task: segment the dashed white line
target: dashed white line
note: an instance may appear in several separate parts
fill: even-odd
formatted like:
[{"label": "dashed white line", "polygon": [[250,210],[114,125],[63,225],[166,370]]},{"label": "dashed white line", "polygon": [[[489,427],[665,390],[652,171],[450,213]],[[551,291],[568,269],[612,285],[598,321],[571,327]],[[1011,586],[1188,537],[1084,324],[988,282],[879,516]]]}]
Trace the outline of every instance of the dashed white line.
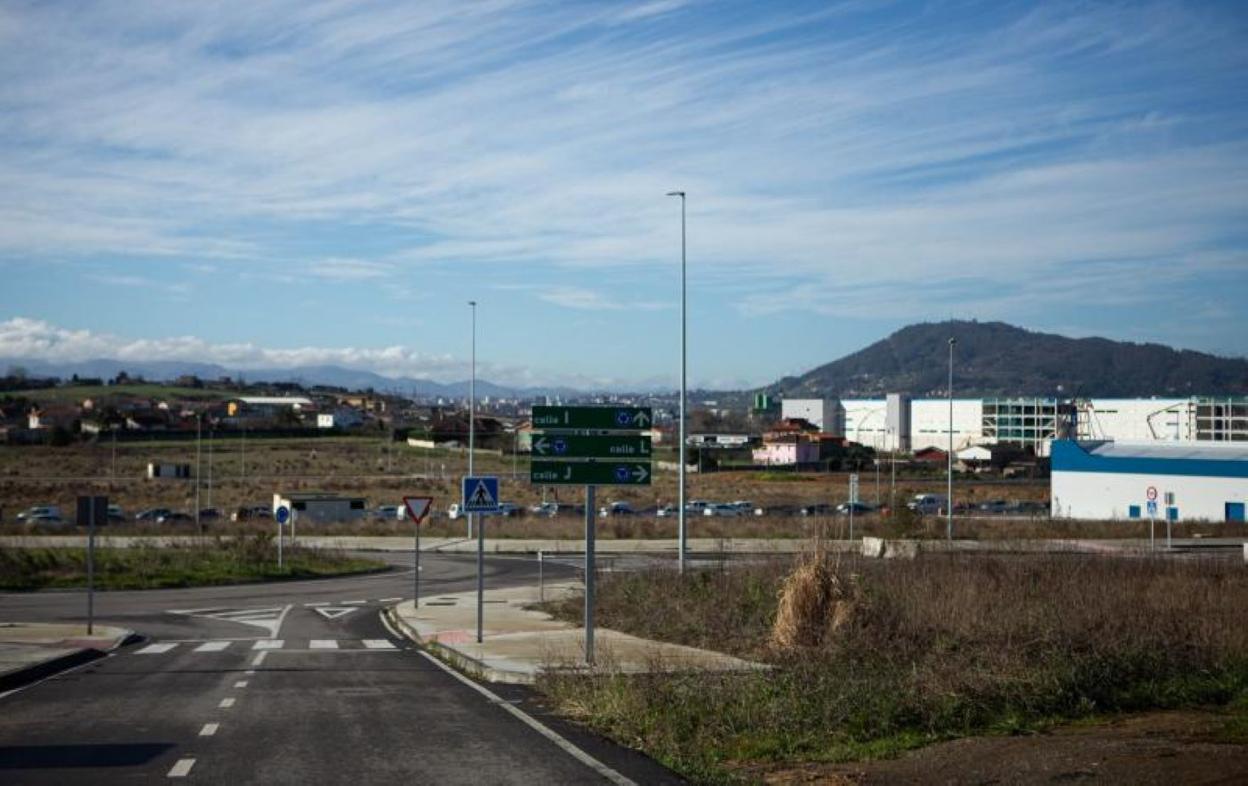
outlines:
[{"label": "dashed white line", "polygon": [[230,646],[231,642],[229,641],[223,641],[215,640],[213,641],[209,641],[199,646],[194,649],[195,652],[216,652],[224,650]]},{"label": "dashed white line", "polygon": [[280,639],[263,639],[255,642],[252,649],[255,650],[274,650],[281,649],[284,645],[284,640]]},{"label": "dashed white line", "polygon": [[361,641],[366,649],[395,649],[395,645],[388,640],[365,639]]},{"label": "dashed white line", "polygon": [[193,758],[185,758],[177,761],[167,774],[167,777],[174,778],[178,778],[187,776],[191,770],[196,760]]},{"label": "dashed white line", "polygon": [[258,666],[262,664],[268,651],[262,651],[257,654],[250,665],[254,666]]},{"label": "dashed white line", "polygon": [[206,723],[199,733],[199,736],[204,737],[214,736],[219,727],[219,723]]},{"label": "dashed white line", "polygon": [[253,669],[249,669],[244,672],[245,675],[253,675],[257,672]]},{"label": "dashed white line", "polygon": [[241,680],[234,683],[234,688],[245,688],[249,685],[247,680]]},{"label": "dashed white line", "polygon": [[309,644],[310,649],[319,649],[334,650],[338,649],[338,640],[311,640]]},{"label": "dashed white line", "polygon": [[391,598],[383,598],[378,601],[384,603],[393,602],[398,602],[404,599],[401,597],[393,597]]},{"label": "dashed white line", "polygon": [[227,709],[233,707],[235,702],[235,698],[228,697],[222,699],[218,706],[223,709]]},{"label": "dashed white line", "polygon": [[339,605],[363,605],[369,602],[366,600],[348,600],[344,601],[340,601]]}]

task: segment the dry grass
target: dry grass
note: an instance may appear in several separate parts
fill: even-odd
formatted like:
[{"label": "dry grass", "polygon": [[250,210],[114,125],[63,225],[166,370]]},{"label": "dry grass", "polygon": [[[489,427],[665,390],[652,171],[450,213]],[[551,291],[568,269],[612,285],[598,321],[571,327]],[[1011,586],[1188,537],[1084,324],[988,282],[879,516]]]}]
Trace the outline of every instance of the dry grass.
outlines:
[{"label": "dry grass", "polygon": [[722,650],[773,664],[767,674],[558,677],[545,681],[544,690],[605,732],[639,746],[698,781],[721,781],[739,762],[847,759],[886,754],[938,739],[982,731],[1026,729],[1056,719],[1127,710],[1225,703],[1248,697],[1248,630],[1241,613],[1248,601],[1248,571],[1235,563],[1049,556],[925,556],[913,562],[841,561],[815,554],[794,565],[776,562],[730,571],[697,572],[682,577],[671,571],[609,576],[600,584],[599,624],[648,637]]}]

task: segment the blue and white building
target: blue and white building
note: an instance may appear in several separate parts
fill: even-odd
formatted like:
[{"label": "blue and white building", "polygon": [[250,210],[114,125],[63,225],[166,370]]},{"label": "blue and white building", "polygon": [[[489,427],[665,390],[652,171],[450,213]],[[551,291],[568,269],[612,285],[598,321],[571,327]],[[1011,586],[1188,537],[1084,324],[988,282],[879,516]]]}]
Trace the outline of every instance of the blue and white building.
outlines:
[{"label": "blue and white building", "polygon": [[1107,441],[1054,440],[1051,452],[1052,483],[1051,500],[1053,517],[1104,520],[1149,519],[1179,521],[1244,522],[1248,495],[1248,444],[1161,442],[1131,443]]}]

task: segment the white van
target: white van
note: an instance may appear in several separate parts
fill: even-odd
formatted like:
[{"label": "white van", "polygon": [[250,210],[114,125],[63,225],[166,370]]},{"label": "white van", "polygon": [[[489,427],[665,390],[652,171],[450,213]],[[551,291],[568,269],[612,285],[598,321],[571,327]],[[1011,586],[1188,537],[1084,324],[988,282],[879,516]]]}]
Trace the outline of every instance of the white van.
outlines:
[{"label": "white van", "polygon": [[945,511],[947,507],[947,499],[944,495],[928,494],[918,494],[906,505],[910,510],[923,515],[940,513]]}]

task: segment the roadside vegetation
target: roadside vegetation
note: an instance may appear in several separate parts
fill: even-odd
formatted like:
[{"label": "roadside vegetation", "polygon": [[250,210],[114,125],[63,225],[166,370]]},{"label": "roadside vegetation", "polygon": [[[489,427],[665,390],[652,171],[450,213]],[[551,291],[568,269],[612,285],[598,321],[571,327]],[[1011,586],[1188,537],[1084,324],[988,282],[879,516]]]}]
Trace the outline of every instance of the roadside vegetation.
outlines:
[{"label": "roadside vegetation", "polygon": [[[203,545],[123,548],[97,548],[95,552],[95,578],[97,588],[113,590],[188,587],[324,577],[385,570],[385,563],[330,551],[300,548],[286,549],[281,570],[276,564],[276,547],[271,536],[258,535],[230,540],[215,540]],[[77,588],[86,586],[86,549],[77,548],[0,548],[0,590],[31,590],[51,588]]]},{"label": "roadside vegetation", "polygon": [[[1227,708],[1229,736],[1248,719],[1248,629],[1241,614],[1248,600],[1248,572],[1232,562],[1089,558],[1066,555],[957,557],[927,554],[911,562],[869,561],[814,552],[795,561],[679,574],[670,570],[605,576],[598,589],[598,624],[640,636],[723,651],[770,665],[769,671],[741,674],[674,673],[643,675],[558,673],[544,678],[539,686],[563,712],[701,782],[748,781],[794,762],[833,762],[885,757],[942,739],[981,733],[1019,733],[1057,722],[1131,711],[1213,705]],[[579,600],[551,606],[564,619],[580,621]]]}]

